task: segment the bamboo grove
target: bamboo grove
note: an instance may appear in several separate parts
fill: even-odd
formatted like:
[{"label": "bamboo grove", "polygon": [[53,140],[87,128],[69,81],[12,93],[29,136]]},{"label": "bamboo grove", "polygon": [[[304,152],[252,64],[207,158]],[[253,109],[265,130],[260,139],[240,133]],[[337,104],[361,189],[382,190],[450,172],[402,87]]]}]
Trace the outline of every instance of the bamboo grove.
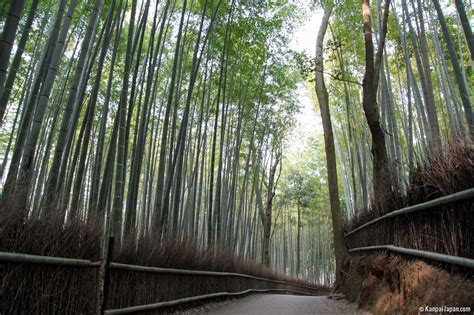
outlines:
[{"label": "bamboo grove", "polygon": [[[158,233],[196,240],[203,247],[217,246],[230,248],[244,257],[255,257],[260,243],[260,213],[267,210],[256,206],[267,204],[273,198],[282,154],[282,140],[297,108],[291,94],[297,80],[296,72],[289,67],[284,53],[295,6],[287,3],[273,4],[235,1],[136,1],[119,0],[105,1],[34,1],[13,1],[4,22],[5,30],[15,23],[19,34],[13,56],[2,91],[2,135],[9,138],[2,149],[3,159],[2,170],[3,186],[2,201],[31,217],[59,215],[70,221],[78,219],[86,222],[108,218],[110,233],[118,239],[137,238]],[[27,20],[13,21],[23,11]],[[262,232],[269,239],[269,225]]]},{"label": "bamboo grove", "polygon": [[[468,15],[472,15],[472,6],[466,1],[455,1],[455,5],[434,0],[401,1],[364,1],[317,1],[324,11],[317,39],[315,59],[306,60],[306,65],[315,75],[315,90],[320,108],[324,134],[336,264],[336,284],[339,279],[343,258],[347,254],[341,220],[355,218],[361,222],[364,216],[385,213],[395,206],[395,200],[406,200],[408,189],[416,190],[414,176],[422,176],[422,165],[429,165],[431,160],[449,156],[447,152],[454,142],[468,147],[473,138],[472,93],[469,88],[473,81],[473,37]],[[340,205],[338,178],[336,162],[336,151],[338,156],[345,202],[344,208]],[[443,193],[443,185],[453,180],[446,174],[446,179],[434,190]],[[363,37],[359,40],[354,30],[361,30]],[[332,122],[334,120],[337,132],[334,138]],[[326,76],[329,84],[325,84],[325,73],[330,73]],[[330,110],[336,118],[331,120]],[[328,38],[324,47],[326,31]],[[446,170],[439,169],[440,175]],[[423,185],[430,185],[429,180]]]},{"label": "bamboo grove", "polygon": [[[382,146],[397,190],[406,191],[409,175],[414,172],[417,165],[429,162],[430,157],[436,154],[443,154],[453,139],[472,140],[473,121],[472,114],[474,71],[473,37],[468,15],[472,16],[472,3],[468,1],[456,1],[452,4],[435,1],[419,0],[415,1],[395,0],[391,1],[362,1],[346,1],[343,6],[330,2],[321,4],[330,18],[324,49],[324,70],[333,75],[327,77],[327,87],[336,136],[335,142],[342,182],[340,188],[343,192],[346,215],[349,219],[360,209],[367,209],[371,203],[379,201],[382,193],[377,194],[377,177],[372,166],[378,146],[373,142],[374,134],[367,113],[374,109],[377,117],[373,122],[381,126],[379,133],[383,135]],[[378,77],[374,97],[376,105],[372,107],[360,106],[365,102],[366,92],[364,84],[368,70],[367,43],[361,39],[362,14],[371,36],[375,73]],[[380,178],[383,182],[379,187],[387,186],[387,176]]]},{"label": "bamboo grove", "polygon": [[[285,272],[332,283],[335,279],[335,255],[342,244],[333,237],[342,231],[342,223],[382,199],[385,192],[404,192],[418,163],[426,163],[433,154],[443,153],[452,139],[473,140],[473,129],[474,40],[469,19],[473,15],[471,1],[406,0],[322,1],[286,0],[265,1],[243,0],[14,0],[0,3],[0,24],[3,30],[0,42],[0,172],[1,204],[28,220],[56,216],[67,222],[99,223],[120,242],[147,238],[193,240],[199,248],[224,248],[247,260],[256,260]],[[314,91],[313,100],[320,105],[324,134],[315,135],[303,153],[295,157],[288,153],[288,142],[299,141],[293,131],[301,104],[298,92],[305,83]],[[312,9],[322,13],[323,32],[314,31],[313,41],[317,39],[316,58],[289,48],[295,29]]]}]

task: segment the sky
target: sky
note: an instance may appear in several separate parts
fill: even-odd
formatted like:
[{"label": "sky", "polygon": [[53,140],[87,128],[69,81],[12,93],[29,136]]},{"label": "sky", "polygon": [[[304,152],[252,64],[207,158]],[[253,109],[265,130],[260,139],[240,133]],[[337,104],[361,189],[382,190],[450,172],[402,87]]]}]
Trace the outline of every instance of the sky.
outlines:
[{"label": "sky", "polygon": [[[287,158],[290,160],[296,160],[300,154],[307,146],[308,142],[312,135],[323,133],[319,112],[316,112],[316,105],[311,98],[311,89],[312,85],[307,85],[300,83],[297,90],[298,100],[301,106],[301,110],[296,116],[296,125],[287,138]],[[296,31],[290,45],[292,49],[301,52],[306,52],[310,57],[315,55],[316,38],[322,16],[322,11],[317,10],[310,13],[308,18]],[[301,5],[309,8],[311,0],[301,0]]]},{"label": "sky", "polygon": [[[297,29],[295,33],[292,41],[290,44],[291,48],[300,51],[306,51],[309,55],[314,56],[316,43],[316,38],[319,27],[323,14],[322,10],[313,10],[310,14],[307,20]],[[313,0],[300,0],[302,7],[310,8],[310,2]]]}]

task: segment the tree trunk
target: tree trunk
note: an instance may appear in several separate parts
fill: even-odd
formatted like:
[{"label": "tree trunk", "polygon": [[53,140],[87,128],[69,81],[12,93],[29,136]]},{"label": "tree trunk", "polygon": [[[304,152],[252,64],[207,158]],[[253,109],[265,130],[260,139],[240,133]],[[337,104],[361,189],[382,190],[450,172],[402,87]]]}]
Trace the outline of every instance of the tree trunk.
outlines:
[{"label": "tree trunk", "polygon": [[336,261],[336,286],[340,283],[342,262],[347,252],[344,241],[342,223],[343,225],[343,217],[339,199],[337,173],[336,156],[334,144],[334,139],[329,104],[328,93],[325,84],[323,71],[324,67],[323,50],[323,43],[332,10],[332,5],[324,9],[324,14],[318,34],[316,45],[316,64],[319,71],[315,71],[315,87],[319,105],[323,126],[327,168],[328,184],[330,200],[334,240],[334,245]]},{"label": "tree trunk", "polygon": [[388,16],[388,6],[389,0],[386,1],[383,24],[383,28],[380,35],[381,39],[376,57],[376,61],[374,64],[374,48],[372,39],[371,18],[371,12],[369,0],[363,0],[362,5],[364,28],[365,58],[366,70],[363,81],[363,108],[372,138],[373,168],[373,189],[376,197],[381,197],[385,194],[387,187],[387,177],[391,178],[391,175],[385,142],[385,136],[380,122],[380,118],[378,106],[376,100],[381,57],[384,46]]},{"label": "tree trunk", "polygon": [[273,201],[275,195],[276,183],[276,179],[275,177],[277,168],[280,162],[280,158],[279,153],[276,153],[276,156],[270,170],[269,175],[267,187],[267,193],[265,206],[262,210],[260,214],[263,228],[262,243],[262,248],[261,252],[262,256],[262,262],[264,265],[269,267],[271,262],[270,259],[270,240],[272,223]]},{"label": "tree trunk", "polygon": [[296,277],[300,276],[301,258],[301,209],[300,200],[297,200],[297,234],[296,255]]}]

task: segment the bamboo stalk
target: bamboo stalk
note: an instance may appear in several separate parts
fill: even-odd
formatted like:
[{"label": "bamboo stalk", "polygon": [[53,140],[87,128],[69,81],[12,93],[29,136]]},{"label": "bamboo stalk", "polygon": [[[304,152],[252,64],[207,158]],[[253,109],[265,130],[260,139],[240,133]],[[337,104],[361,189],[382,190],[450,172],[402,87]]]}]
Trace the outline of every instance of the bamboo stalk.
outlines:
[{"label": "bamboo stalk", "polygon": [[85,267],[99,267],[101,262],[91,262],[90,260],[80,259],[67,258],[46,256],[33,255],[17,253],[0,252],[0,262],[25,263],[41,264],[56,265],[66,266]]}]

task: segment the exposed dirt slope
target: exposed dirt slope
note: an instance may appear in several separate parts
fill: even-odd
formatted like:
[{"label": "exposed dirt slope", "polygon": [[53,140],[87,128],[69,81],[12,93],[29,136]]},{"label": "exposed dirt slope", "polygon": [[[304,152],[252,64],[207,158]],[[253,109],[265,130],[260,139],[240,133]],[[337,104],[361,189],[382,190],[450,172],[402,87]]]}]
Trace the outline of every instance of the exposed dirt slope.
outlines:
[{"label": "exposed dirt slope", "polygon": [[375,314],[418,314],[420,307],[425,306],[470,306],[474,311],[474,279],[450,273],[419,260],[404,260],[394,256],[378,255],[376,256],[357,256],[345,261],[343,269],[344,275],[342,289],[350,301],[358,303],[359,307],[369,310]]}]

